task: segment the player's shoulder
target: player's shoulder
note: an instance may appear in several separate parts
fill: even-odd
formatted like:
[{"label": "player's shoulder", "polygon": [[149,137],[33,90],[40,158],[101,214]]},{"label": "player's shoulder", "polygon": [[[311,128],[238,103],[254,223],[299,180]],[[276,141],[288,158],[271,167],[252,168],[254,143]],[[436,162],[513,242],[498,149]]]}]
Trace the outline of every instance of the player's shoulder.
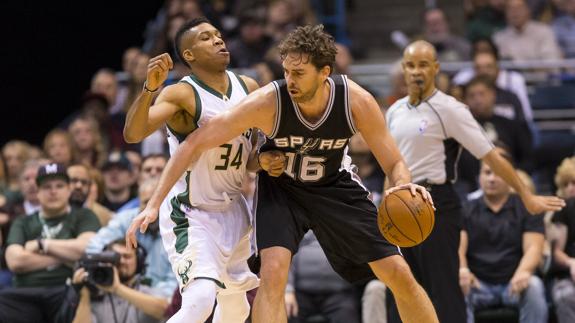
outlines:
[{"label": "player's shoulder", "polygon": [[239,81],[243,83],[243,84],[246,88],[249,94],[260,88],[260,86],[256,80],[248,76],[234,73],[237,77]]},{"label": "player's shoulder", "polygon": [[375,102],[375,99],[371,93],[366,89],[348,77],[344,75],[341,76],[345,81],[348,88],[348,92],[350,103],[352,107],[357,106],[362,106],[367,103]]}]

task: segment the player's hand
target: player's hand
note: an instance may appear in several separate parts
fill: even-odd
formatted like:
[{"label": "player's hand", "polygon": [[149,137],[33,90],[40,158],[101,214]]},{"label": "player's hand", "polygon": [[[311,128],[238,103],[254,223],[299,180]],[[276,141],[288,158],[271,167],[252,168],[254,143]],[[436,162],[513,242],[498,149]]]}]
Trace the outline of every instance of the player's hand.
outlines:
[{"label": "player's hand", "polygon": [[519,271],[514,274],[510,281],[510,293],[516,295],[518,295],[525,289],[529,286],[529,282],[532,276],[533,275],[529,272],[525,271]]},{"label": "player's hand", "polygon": [[266,171],[269,175],[275,177],[279,177],[284,171],[287,165],[287,158],[283,152],[278,150],[273,150],[264,152],[258,154],[258,161],[262,169]]},{"label": "player's hand", "polygon": [[425,187],[416,184],[410,183],[406,183],[408,184],[397,185],[399,186],[392,187],[385,191],[384,197],[385,197],[394,192],[400,190],[405,189],[409,189],[414,198],[417,194],[418,191],[422,196],[424,200],[429,201],[435,211],[435,207],[431,195],[427,190]]},{"label": "player's hand", "polygon": [[133,219],[126,233],[126,247],[131,250],[133,248],[137,248],[137,243],[136,232],[138,229],[141,233],[145,233],[149,224],[157,220],[158,216],[158,210],[156,209],[146,207],[140,214]]},{"label": "player's hand", "polygon": [[562,209],[565,205],[565,201],[555,196],[543,196],[530,194],[521,198],[525,206],[529,213],[533,215],[538,214],[549,211],[558,211]]},{"label": "player's hand", "polygon": [[173,68],[173,62],[171,58],[166,52],[161,55],[151,58],[148,64],[146,84],[146,88],[151,91],[155,91],[164,83],[168,76],[169,70]]},{"label": "player's hand", "polygon": [[294,317],[298,317],[298,312],[299,310],[297,301],[294,292],[286,292],[285,294],[285,298],[286,310],[288,318]]}]

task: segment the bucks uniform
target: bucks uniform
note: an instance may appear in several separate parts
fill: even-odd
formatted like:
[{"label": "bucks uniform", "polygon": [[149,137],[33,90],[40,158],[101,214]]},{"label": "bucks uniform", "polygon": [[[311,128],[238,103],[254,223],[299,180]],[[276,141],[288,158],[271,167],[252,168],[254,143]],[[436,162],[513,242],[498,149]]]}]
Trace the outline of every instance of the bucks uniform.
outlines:
[{"label": "bucks uniform", "polygon": [[[178,280],[182,291],[195,278],[211,279],[221,288],[220,293],[229,293],[252,289],[258,285],[257,277],[249,271],[246,260],[251,256],[250,236],[251,232],[251,213],[246,200],[241,194],[242,181],[246,175],[246,163],[252,147],[250,130],[244,134],[223,145],[206,151],[189,168],[182,178],[178,181],[162,204],[160,212],[160,225],[164,246],[168,253],[170,262]],[[247,88],[241,79],[232,72],[227,72],[229,80],[228,92],[223,96],[193,76],[184,77],[181,81],[191,86],[195,93],[196,113],[195,122],[199,128],[214,116],[231,108],[247,95]],[[168,128],[169,153],[173,153],[186,134],[179,134]]]},{"label": "bucks uniform", "polygon": [[356,132],[349,104],[349,92],[345,75],[328,78],[331,90],[325,113],[316,123],[305,120],[296,103],[291,100],[284,80],[274,82],[277,98],[275,127],[259,151],[282,150],[288,158],[287,168],[280,177],[274,178],[261,171],[258,177],[258,190],[256,207],[257,241],[259,249],[280,246],[287,248],[293,253],[297,252],[299,243],[308,229],[313,230],[333,268],[346,280],[355,281],[374,276],[366,263],[399,253],[398,248],[384,240],[378,229],[376,207],[368,198],[368,192],[350,170],[351,160],[346,154],[349,138]]}]

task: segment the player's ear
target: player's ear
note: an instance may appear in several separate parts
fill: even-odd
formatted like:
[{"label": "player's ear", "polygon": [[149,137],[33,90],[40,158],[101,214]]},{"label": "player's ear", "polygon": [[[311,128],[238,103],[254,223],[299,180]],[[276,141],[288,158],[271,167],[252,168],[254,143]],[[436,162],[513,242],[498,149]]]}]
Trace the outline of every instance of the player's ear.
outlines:
[{"label": "player's ear", "polygon": [[322,78],[327,79],[331,73],[332,69],[330,66],[327,65],[323,67],[319,70],[320,75],[321,73]]},{"label": "player's ear", "polygon": [[182,53],[182,54],[186,61],[191,62],[195,61],[195,57],[190,49],[185,49]]}]

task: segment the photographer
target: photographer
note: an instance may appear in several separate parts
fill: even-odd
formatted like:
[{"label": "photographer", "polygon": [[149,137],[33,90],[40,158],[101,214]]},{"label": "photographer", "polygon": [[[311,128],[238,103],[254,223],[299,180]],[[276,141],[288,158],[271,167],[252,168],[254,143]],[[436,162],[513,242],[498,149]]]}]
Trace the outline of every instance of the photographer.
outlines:
[{"label": "photographer", "polygon": [[36,179],[41,210],[15,220],[10,230],[7,241],[6,258],[8,267],[14,274],[14,287],[0,290],[0,322],[63,322],[63,308],[69,305],[65,299],[68,289],[65,283],[68,278],[72,277],[73,270],[68,264],[77,261],[83,254],[88,241],[99,228],[99,222],[95,215],[89,210],[81,208],[71,208],[69,202],[70,192],[69,179],[64,166],[57,164],[48,164],[39,168]]},{"label": "photographer", "polygon": [[[158,221],[146,231],[147,232],[142,234],[138,232],[137,238],[140,245],[149,253],[145,263],[149,265],[146,274],[146,279],[151,280],[150,286],[156,290],[165,298],[170,298],[177,287],[177,282],[170,265],[167,254],[162,244],[162,240],[159,231]],[[85,252],[96,253],[102,251],[106,245],[124,237],[129,226],[132,220],[145,206],[158,182],[158,178],[149,178],[140,183],[138,195],[140,202],[140,207],[135,209],[128,210],[117,213],[107,226],[101,228],[97,233],[90,241]]]},{"label": "photographer", "polygon": [[[106,249],[112,251],[117,254],[118,261],[114,264],[109,264],[114,262],[113,257],[105,256],[99,258],[108,260],[87,262],[80,261],[81,267],[74,274],[73,283],[77,285],[87,283],[97,288],[100,293],[90,293],[88,288],[82,288],[79,305],[74,322],[104,322],[108,323],[151,322],[160,322],[168,305],[167,297],[155,294],[153,289],[140,283],[140,276],[144,273],[145,265],[145,251],[141,249],[128,250],[125,246],[125,240],[118,240],[109,245]],[[111,268],[105,275],[106,261]],[[102,285],[97,283],[111,283],[107,285]],[[93,265],[95,262],[101,265]],[[113,278],[107,277],[109,275]]]}]

